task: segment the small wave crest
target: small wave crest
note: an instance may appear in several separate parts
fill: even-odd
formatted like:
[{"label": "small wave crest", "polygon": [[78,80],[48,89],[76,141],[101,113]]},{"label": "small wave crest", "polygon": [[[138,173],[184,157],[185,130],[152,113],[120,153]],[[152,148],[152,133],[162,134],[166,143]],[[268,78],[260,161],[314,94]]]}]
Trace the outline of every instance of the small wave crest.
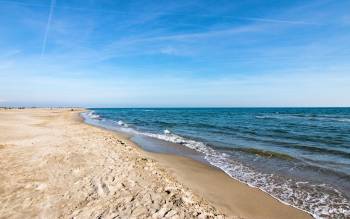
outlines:
[{"label": "small wave crest", "polygon": [[129,127],[128,124],[120,120],[117,122],[118,125],[122,127],[127,127],[125,128]]},{"label": "small wave crest", "polygon": [[174,143],[183,145],[187,147],[205,154],[209,152],[206,150],[210,149],[204,145],[206,144],[192,140],[186,139],[178,135],[169,133],[167,134],[163,134],[145,133],[139,133],[146,136],[155,138],[166,141]]},{"label": "small wave crest", "polygon": [[94,113],[96,112],[93,111],[89,111],[87,114],[88,117],[92,119],[100,119],[100,116]]},{"label": "small wave crest", "polygon": [[286,160],[294,160],[294,157],[291,156],[286,154],[270,151],[257,149],[255,148],[235,148],[235,150],[240,151],[246,153],[253,154],[264,157],[269,158],[276,158]]}]

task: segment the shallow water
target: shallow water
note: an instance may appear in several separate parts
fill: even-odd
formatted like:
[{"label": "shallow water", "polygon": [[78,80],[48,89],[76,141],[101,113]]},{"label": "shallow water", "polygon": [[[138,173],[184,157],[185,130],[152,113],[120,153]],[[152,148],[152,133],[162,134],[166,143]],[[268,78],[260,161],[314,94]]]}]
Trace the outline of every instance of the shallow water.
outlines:
[{"label": "shallow water", "polygon": [[[165,145],[154,142],[150,145],[150,138],[161,140],[182,145],[201,153],[203,158],[211,164],[220,168],[232,177],[252,186],[257,187],[284,202],[309,212],[316,218],[346,218],[350,216],[350,108],[160,108],[144,109],[138,108],[136,109],[93,109],[85,115],[92,123],[129,134],[141,145],[151,149],[151,145],[159,145],[153,150],[166,153],[181,153],[174,149],[165,149]],[[183,153],[191,155],[191,151],[179,150]]]}]

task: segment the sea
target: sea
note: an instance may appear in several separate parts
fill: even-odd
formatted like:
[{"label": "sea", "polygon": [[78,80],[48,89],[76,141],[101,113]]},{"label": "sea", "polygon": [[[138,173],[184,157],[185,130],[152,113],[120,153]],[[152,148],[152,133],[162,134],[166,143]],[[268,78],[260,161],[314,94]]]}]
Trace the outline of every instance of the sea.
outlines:
[{"label": "sea", "polygon": [[146,150],[158,153],[169,153],[189,157],[219,168],[231,177],[250,186],[255,187],[265,192],[282,202],[308,212],[315,218],[350,218],[350,108],[93,108],[81,114],[87,123],[119,132],[128,136],[133,141]]}]

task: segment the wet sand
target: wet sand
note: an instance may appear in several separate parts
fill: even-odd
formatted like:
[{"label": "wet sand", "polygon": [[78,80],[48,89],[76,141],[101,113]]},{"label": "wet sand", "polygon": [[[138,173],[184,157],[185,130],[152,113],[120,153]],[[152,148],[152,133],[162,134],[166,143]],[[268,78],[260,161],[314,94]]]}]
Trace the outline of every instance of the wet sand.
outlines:
[{"label": "wet sand", "polygon": [[25,109],[23,110],[0,110],[0,218],[30,218],[34,217],[49,218],[164,218],[300,218],[311,218],[308,214],[279,202],[268,195],[256,189],[249,187],[230,178],[220,170],[190,159],[177,156],[151,153],[144,151],[124,137],[115,133],[85,124],[79,116],[81,109],[73,111],[66,109]]}]

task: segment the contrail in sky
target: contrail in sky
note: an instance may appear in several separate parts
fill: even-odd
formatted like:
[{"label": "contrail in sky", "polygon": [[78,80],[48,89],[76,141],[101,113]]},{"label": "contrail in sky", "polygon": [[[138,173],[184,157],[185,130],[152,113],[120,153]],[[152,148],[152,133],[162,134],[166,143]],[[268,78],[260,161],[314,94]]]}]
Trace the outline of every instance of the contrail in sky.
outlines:
[{"label": "contrail in sky", "polygon": [[45,52],[46,48],[46,47],[48,36],[48,35],[50,28],[52,18],[53,14],[53,12],[56,2],[56,0],[51,0],[50,9],[47,23],[44,37],[42,45],[41,56],[42,58]]}]

